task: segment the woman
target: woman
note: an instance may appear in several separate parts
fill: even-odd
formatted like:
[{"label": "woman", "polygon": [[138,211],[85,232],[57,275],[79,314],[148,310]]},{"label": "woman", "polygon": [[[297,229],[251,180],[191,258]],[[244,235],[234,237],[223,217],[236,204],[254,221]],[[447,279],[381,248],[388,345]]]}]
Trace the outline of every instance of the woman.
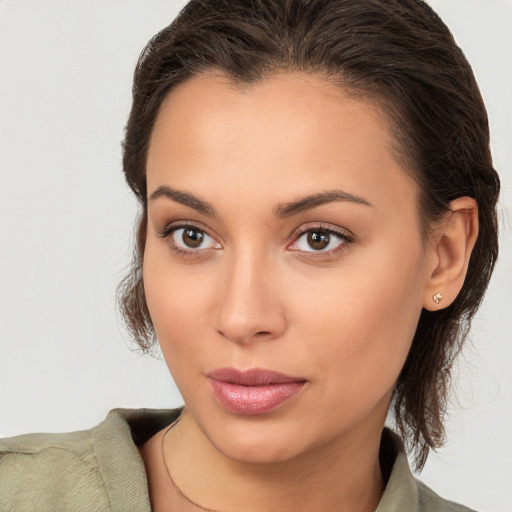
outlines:
[{"label": "woman", "polygon": [[[497,254],[496,203],[500,185],[491,161],[486,113],[470,68],[442,21],[424,4],[416,0],[386,1],[191,1],[176,20],[149,42],[136,69],[132,110],[124,144],[124,172],[141,205],[136,259],[121,291],[123,311],[136,341],[147,351],[157,339],[186,407],[175,411],[114,411],[94,430],[74,434],[13,438],[0,444],[3,508],[21,510],[37,503],[38,509],[209,510],[352,510],[468,510],[444,500],[411,476],[402,442],[415,453],[416,467],[422,467],[430,450],[441,445],[448,373],[486,288]],[[391,405],[400,437],[383,427]]]}]

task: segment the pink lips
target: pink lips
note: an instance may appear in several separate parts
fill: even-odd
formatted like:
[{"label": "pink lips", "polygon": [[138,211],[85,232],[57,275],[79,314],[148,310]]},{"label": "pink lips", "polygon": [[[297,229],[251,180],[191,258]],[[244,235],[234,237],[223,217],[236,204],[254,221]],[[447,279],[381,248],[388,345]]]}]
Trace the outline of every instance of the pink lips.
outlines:
[{"label": "pink lips", "polygon": [[215,397],[228,411],[237,414],[254,415],[267,413],[273,410],[300,392],[306,382],[304,378],[291,377],[278,372],[264,369],[255,368],[243,371],[232,368],[221,368],[207,374]]}]

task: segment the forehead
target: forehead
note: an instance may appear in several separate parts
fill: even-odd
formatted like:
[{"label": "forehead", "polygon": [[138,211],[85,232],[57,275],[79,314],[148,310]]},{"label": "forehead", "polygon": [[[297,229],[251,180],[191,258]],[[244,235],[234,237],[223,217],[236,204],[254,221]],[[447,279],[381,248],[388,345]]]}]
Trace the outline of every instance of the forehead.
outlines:
[{"label": "forehead", "polygon": [[385,115],[375,104],[349,94],[338,86],[316,75],[297,73],[283,73],[249,85],[239,86],[218,75],[196,76],[173,89],[161,106],[150,142],[147,165],[148,193],[163,184],[184,189],[193,188],[197,193],[218,196],[222,193],[227,197],[250,201],[252,191],[278,202],[285,192],[291,197],[324,189],[340,187],[349,192],[363,197],[374,196],[368,200],[378,205],[388,191],[388,200],[395,201],[399,197],[416,196],[415,183],[401,168],[395,157],[394,144]]},{"label": "forehead", "polygon": [[[287,135],[298,137],[300,130],[305,135],[313,128],[323,127],[322,136],[330,128],[354,133],[364,131],[366,139],[381,137],[383,144],[393,145],[386,116],[376,101],[363,100],[362,95],[342,88],[319,75],[299,72],[282,73],[248,84],[237,82],[222,74],[210,72],[189,79],[172,89],[161,105],[154,129],[158,133],[162,127],[169,135],[173,125],[180,130],[173,136],[186,135],[202,136],[196,141],[203,143],[209,141],[203,137],[205,128],[211,129],[215,124],[220,129],[222,124],[229,125],[232,130],[220,134],[226,142],[252,134],[268,133],[269,128],[283,137]],[[234,131],[234,127],[245,128],[243,132]]]}]

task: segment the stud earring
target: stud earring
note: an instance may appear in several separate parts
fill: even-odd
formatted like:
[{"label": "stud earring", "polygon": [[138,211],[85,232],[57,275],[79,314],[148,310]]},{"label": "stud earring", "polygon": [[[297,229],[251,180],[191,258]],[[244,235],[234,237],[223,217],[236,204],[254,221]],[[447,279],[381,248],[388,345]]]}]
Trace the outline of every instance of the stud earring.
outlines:
[{"label": "stud earring", "polygon": [[438,292],[432,296],[433,301],[437,304],[440,304],[442,302],[443,298],[443,297],[442,293]]}]

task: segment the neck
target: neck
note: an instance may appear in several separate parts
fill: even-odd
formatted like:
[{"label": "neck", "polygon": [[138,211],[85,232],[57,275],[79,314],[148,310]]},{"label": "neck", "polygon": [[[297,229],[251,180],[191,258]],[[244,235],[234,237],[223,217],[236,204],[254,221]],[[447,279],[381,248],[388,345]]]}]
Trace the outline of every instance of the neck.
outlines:
[{"label": "neck", "polygon": [[[379,462],[380,430],[374,428],[366,432],[360,426],[343,438],[301,454],[293,459],[267,464],[249,463],[226,457],[213,446],[185,410],[182,419],[167,435],[162,445],[165,457],[165,463],[173,481],[182,494],[173,493],[172,500],[181,499],[186,496],[189,501],[184,510],[198,510],[202,508],[224,512],[244,511],[249,512],[293,510],[297,512],[316,510],[320,511],[329,510],[357,512],[370,512],[376,509],[385,488]],[[199,508],[189,502],[199,504]]]}]

